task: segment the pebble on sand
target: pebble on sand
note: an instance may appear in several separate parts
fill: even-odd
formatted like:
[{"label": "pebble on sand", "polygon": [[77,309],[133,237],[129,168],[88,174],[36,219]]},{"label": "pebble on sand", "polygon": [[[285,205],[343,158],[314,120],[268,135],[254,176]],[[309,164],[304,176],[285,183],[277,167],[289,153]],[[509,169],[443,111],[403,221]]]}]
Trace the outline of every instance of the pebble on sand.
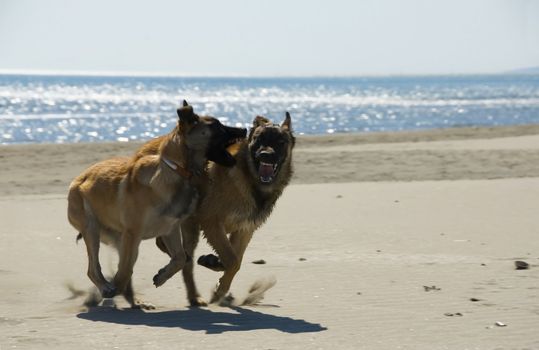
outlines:
[{"label": "pebble on sand", "polygon": [[529,264],[527,262],[523,261],[515,261],[515,266],[517,270],[524,270],[529,268]]}]

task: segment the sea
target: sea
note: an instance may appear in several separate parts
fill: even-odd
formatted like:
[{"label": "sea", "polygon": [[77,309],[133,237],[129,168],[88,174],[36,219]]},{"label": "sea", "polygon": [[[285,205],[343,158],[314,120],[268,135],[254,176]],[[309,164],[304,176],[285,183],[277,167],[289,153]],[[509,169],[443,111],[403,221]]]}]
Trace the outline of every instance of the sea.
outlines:
[{"label": "sea", "polygon": [[263,115],[275,122],[282,121],[287,110],[291,113],[294,133],[310,135],[387,131],[415,130],[456,127],[513,125],[539,123],[539,74],[499,74],[495,75],[362,77],[340,78],[325,77],[297,78],[146,77],[100,76],[0,75],[0,144],[63,143],[146,140],[169,132],[177,121],[176,109],[185,98],[193,106],[197,114],[217,117],[226,125],[250,127],[254,116]]}]

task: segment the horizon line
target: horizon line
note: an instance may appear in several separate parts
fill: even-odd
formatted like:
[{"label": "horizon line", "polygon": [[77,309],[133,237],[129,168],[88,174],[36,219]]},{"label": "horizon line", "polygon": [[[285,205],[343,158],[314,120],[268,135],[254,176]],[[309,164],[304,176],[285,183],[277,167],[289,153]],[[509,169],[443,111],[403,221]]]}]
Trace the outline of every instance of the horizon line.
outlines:
[{"label": "horizon line", "polygon": [[277,74],[270,75],[262,74],[245,74],[237,73],[219,74],[171,72],[133,71],[117,71],[77,70],[50,70],[28,69],[0,69],[0,75],[25,75],[30,76],[34,75],[41,76],[57,76],[106,77],[151,77],[174,78],[358,78],[381,77],[411,77],[460,76],[483,75],[524,74],[518,72],[523,69],[518,69],[503,71],[480,72],[434,73],[390,73],[384,74],[380,73],[350,74],[301,74],[297,75]]}]

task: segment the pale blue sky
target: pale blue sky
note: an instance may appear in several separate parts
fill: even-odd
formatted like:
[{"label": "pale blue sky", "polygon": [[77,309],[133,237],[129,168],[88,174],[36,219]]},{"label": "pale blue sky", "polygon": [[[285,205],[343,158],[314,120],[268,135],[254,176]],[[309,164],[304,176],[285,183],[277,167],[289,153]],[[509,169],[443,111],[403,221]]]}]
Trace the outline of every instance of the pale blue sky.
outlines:
[{"label": "pale blue sky", "polygon": [[529,0],[373,0],[369,1],[321,0],[235,0],[219,1],[199,0],[183,1],[161,0],[144,1],[126,0],[64,0],[0,0],[0,70],[31,70],[158,73],[188,75],[247,75],[270,76],[427,74],[484,73],[505,71],[523,67],[539,66],[539,1]]}]

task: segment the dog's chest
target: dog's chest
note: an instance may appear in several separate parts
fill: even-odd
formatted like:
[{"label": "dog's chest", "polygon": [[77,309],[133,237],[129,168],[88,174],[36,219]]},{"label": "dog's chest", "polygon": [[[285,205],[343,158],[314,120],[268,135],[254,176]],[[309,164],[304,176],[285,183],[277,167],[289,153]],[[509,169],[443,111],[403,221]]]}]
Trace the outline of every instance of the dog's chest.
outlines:
[{"label": "dog's chest", "polygon": [[199,193],[195,187],[187,184],[183,184],[178,186],[173,194],[168,201],[166,199],[160,207],[160,215],[182,220],[193,213],[198,203]]},{"label": "dog's chest", "polygon": [[199,196],[198,191],[195,187],[187,185],[178,186],[172,195],[159,200],[160,203],[145,218],[144,223],[145,231],[143,235],[143,239],[150,238],[167,234],[187,217],[193,213],[198,203]]},{"label": "dog's chest", "polygon": [[273,205],[266,207],[260,207],[256,205],[255,201],[243,201],[245,202],[235,204],[225,220],[228,232],[239,230],[253,231],[260,227],[266,220],[271,213]]},{"label": "dog's chest", "polygon": [[231,211],[226,219],[226,231],[229,232],[241,230],[250,231],[254,231],[260,226],[262,222],[260,222],[253,220],[250,215],[245,215],[249,213],[238,210],[233,210],[235,211]]}]

